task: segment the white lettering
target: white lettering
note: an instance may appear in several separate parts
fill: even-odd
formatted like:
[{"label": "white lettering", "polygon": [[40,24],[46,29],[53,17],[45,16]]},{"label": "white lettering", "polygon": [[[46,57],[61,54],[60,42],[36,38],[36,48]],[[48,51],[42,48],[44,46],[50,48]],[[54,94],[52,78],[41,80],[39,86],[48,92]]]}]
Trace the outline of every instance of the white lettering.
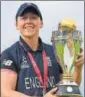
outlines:
[{"label": "white lettering", "polygon": [[26,77],[28,78],[25,78],[25,83],[26,89],[30,89],[30,85],[29,87],[30,83],[30,78]]},{"label": "white lettering", "polygon": [[[26,89],[38,88],[42,88],[42,86],[40,82],[37,77],[26,77],[25,80],[25,85]],[[50,76],[48,79],[47,86],[47,88],[51,87],[51,88],[55,87],[55,80],[54,76]]]}]

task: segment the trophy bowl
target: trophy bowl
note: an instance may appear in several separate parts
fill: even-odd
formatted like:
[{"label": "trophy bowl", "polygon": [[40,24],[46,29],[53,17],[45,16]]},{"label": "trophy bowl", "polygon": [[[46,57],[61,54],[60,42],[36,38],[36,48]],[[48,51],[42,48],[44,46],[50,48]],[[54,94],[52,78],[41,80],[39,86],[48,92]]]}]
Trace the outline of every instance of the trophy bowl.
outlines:
[{"label": "trophy bowl", "polygon": [[65,19],[61,21],[60,21],[58,25],[58,30],[52,31],[52,39],[51,39],[53,47],[55,54],[56,59],[59,58],[59,61],[61,66],[63,70],[63,79],[57,84],[58,90],[56,91],[56,95],[58,95],[60,97],[82,97],[81,93],[80,92],[79,87],[76,83],[76,82],[73,81],[72,76],[74,69],[74,61],[77,57],[77,54],[80,50],[81,45],[82,41],[81,31],[80,31],[76,29],[76,25],[74,21],[71,19]]}]

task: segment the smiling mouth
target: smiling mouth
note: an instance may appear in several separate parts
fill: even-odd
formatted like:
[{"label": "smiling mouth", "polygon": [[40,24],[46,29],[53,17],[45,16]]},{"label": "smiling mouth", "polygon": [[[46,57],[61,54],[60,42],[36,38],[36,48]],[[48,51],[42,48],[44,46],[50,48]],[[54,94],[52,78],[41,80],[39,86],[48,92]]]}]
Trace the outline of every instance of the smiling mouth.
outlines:
[{"label": "smiling mouth", "polygon": [[28,26],[24,27],[24,30],[27,32],[33,32],[34,31],[34,27],[32,26]]},{"label": "smiling mouth", "polygon": [[30,26],[28,26],[23,28],[27,29],[34,29],[34,27]]}]

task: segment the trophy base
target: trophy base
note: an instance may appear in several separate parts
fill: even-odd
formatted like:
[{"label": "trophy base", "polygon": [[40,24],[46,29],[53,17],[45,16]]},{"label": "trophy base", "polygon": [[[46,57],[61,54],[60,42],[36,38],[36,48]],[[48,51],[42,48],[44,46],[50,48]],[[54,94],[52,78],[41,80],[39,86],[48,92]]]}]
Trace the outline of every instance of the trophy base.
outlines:
[{"label": "trophy base", "polygon": [[62,95],[56,95],[59,97],[83,97],[79,95],[64,95],[60,96]]},{"label": "trophy base", "polygon": [[57,83],[58,90],[56,91],[56,95],[60,97],[82,97],[82,96],[79,89],[78,85],[73,81],[70,79],[64,79],[60,82],[59,83],[58,85]]}]

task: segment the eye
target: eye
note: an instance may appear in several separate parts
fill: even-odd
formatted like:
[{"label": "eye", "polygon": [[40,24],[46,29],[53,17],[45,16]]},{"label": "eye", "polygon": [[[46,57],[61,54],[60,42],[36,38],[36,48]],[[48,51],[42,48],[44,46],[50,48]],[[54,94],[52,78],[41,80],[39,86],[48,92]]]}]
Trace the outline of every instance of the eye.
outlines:
[{"label": "eye", "polygon": [[27,16],[23,16],[22,18],[23,20],[27,20],[29,18]]},{"label": "eye", "polygon": [[31,16],[30,19],[35,20],[39,17],[36,16]]}]

